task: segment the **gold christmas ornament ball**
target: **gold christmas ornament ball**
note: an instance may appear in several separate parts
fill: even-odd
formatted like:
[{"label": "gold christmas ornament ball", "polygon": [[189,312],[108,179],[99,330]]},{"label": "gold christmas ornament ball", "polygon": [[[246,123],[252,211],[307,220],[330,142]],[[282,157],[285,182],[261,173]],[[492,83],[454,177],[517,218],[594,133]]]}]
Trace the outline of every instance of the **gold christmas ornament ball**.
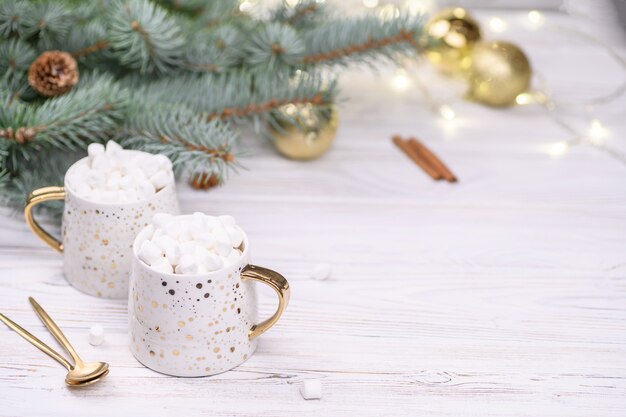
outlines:
[{"label": "gold christmas ornament ball", "polygon": [[463,72],[469,65],[469,54],[473,45],[481,39],[481,33],[478,23],[463,7],[446,8],[433,16],[425,25],[424,36],[422,40],[426,57],[434,64],[444,72],[451,74],[457,74]]},{"label": "gold christmas ornament ball", "polygon": [[502,107],[514,104],[517,96],[528,90],[532,73],[529,61],[523,51],[513,43],[499,41],[480,43],[475,45],[471,54],[471,65],[468,77],[469,85],[468,97],[478,102],[495,107]]},{"label": "gold christmas ornament ball", "polygon": [[300,160],[310,160],[318,158],[328,151],[334,140],[338,126],[338,115],[334,106],[330,110],[330,117],[326,119],[321,117],[312,104],[293,105],[288,103],[279,110],[286,116],[296,120],[298,124],[279,122],[281,129],[276,129],[270,125],[269,131],[274,140],[275,147],[281,154],[291,159]]}]

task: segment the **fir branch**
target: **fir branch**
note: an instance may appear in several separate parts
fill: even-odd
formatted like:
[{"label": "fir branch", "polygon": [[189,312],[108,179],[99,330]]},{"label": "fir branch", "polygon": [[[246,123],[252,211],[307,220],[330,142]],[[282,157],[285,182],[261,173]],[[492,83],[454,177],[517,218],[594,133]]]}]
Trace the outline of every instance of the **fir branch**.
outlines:
[{"label": "fir branch", "polygon": [[279,23],[271,23],[260,27],[256,32],[252,34],[245,48],[246,56],[246,62],[253,66],[263,66],[268,71],[272,71],[277,69],[284,65],[296,65],[301,59],[301,57],[305,50],[305,47],[296,31],[292,27]]},{"label": "fir branch", "polygon": [[168,73],[180,66],[186,41],[182,32],[175,19],[168,15],[165,10],[147,0],[135,0],[123,1],[119,0],[113,3],[111,15],[109,21],[109,39],[112,47],[122,64],[132,68],[139,69],[141,73]]},{"label": "fir branch", "polygon": [[6,39],[14,35],[20,36],[24,36],[28,27],[27,18],[32,12],[32,5],[28,2],[20,0],[7,0],[0,3],[0,35]]},{"label": "fir branch", "polygon": [[71,15],[64,2],[46,2],[34,4],[32,11],[26,16],[24,16],[24,27],[25,37],[37,42],[38,49],[43,50],[51,49],[60,45],[67,35],[71,27],[72,21]]},{"label": "fir branch", "polygon": [[37,55],[35,50],[27,43],[18,38],[14,38],[3,42],[0,40],[0,74],[4,74],[11,77],[23,72],[27,71],[30,65]]},{"label": "fir branch", "polygon": [[324,3],[320,3],[315,0],[299,0],[295,5],[291,5],[287,1],[283,1],[279,7],[272,12],[272,20],[279,21],[291,25],[298,30],[309,29],[319,23],[327,14],[327,8]]},{"label": "fir branch", "polygon": [[115,84],[110,76],[85,76],[77,86],[67,94],[47,100],[37,107],[33,107],[21,102],[15,102],[10,106],[0,108],[0,137],[9,142],[10,168],[16,170],[21,160],[28,160],[33,154],[49,148],[57,148],[67,150],[85,148],[89,141],[105,140],[111,136],[124,117],[125,108],[128,104],[128,92]]},{"label": "fir branch", "polygon": [[174,171],[179,175],[186,175],[196,172],[209,172],[223,178],[228,168],[236,168],[237,164],[233,149],[233,145],[238,136],[227,124],[216,120],[210,121],[185,106],[169,106],[157,105],[149,109],[143,108],[136,109],[136,114],[130,118],[126,126],[121,133],[121,143],[126,147],[166,155],[172,160]]},{"label": "fir branch", "polygon": [[410,55],[416,53],[420,48],[418,40],[422,30],[421,17],[415,17],[407,15],[388,20],[382,20],[374,16],[369,16],[351,21],[335,20],[322,25],[303,34],[307,50],[301,60],[302,65],[334,64],[345,65],[351,62],[361,62],[370,63],[382,56],[393,60],[397,54]]},{"label": "fir branch", "polygon": [[242,16],[241,12],[239,10],[239,0],[221,0],[219,1],[205,1],[202,9],[197,14],[197,22],[199,27],[204,28],[213,28],[218,27],[226,22],[230,22]]},{"label": "fir branch", "polygon": [[190,45],[186,52],[185,59],[185,68],[194,72],[217,72],[234,67],[239,64],[243,56],[243,52],[241,46],[245,40],[240,32],[231,26],[223,26],[208,33],[204,31],[197,32],[190,40]]},{"label": "fir branch", "polygon": [[319,106],[327,105],[333,102],[337,93],[335,82],[326,82],[319,73],[300,71],[298,75],[291,76],[287,73],[255,73],[248,71],[231,71],[224,74],[205,74],[201,76],[193,76],[179,77],[173,80],[161,80],[150,84],[137,94],[138,99],[147,102],[186,103],[194,112],[207,114],[209,119],[218,119],[239,122],[264,117],[271,111],[284,105],[309,103]]},{"label": "fir branch", "polygon": [[102,50],[106,48],[110,45],[109,41],[105,39],[100,39],[92,44],[76,51],[72,52],[72,56],[76,58],[80,58]]},{"label": "fir branch", "polygon": [[[19,173],[13,175],[5,168],[0,180],[0,204],[13,208],[20,214],[25,206],[27,197],[32,190],[46,186],[62,186],[64,181],[64,174],[73,163],[84,156],[84,153],[67,152],[52,158],[47,154],[43,153],[35,156],[31,160],[22,162]],[[41,214],[60,220],[63,208],[63,201],[50,201],[37,206],[36,210]]]}]

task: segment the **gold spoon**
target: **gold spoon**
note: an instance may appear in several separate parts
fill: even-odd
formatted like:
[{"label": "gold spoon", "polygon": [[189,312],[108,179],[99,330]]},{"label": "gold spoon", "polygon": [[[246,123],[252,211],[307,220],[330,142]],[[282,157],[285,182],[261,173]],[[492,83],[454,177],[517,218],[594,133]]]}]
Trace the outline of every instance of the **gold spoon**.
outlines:
[{"label": "gold spoon", "polygon": [[66,378],[66,382],[73,381],[77,382],[91,380],[97,377],[99,378],[108,371],[109,365],[104,362],[96,362],[84,363],[68,340],[57,325],[36,301],[30,296],[29,301],[37,314],[45,325],[55,338],[65,349],[71,356],[74,361],[73,369],[69,372]]},{"label": "gold spoon", "polygon": [[78,356],[69,342],[58,327],[47,314],[32,297],[28,297],[36,312],[53,335],[65,348],[75,360],[76,364],[73,365],[58,353],[32,334],[4,315],[0,313],[0,321],[1,321],[29,342],[65,367],[68,371],[65,381],[68,385],[75,387],[88,385],[96,382],[108,374],[109,370],[107,364],[103,362],[84,364]]}]

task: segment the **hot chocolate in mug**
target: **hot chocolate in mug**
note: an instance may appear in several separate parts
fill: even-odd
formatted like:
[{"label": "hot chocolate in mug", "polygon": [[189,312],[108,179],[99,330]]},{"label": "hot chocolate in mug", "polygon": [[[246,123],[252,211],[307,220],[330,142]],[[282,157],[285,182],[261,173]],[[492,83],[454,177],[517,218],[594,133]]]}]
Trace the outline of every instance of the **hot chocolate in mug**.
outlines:
[{"label": "hot chocolate in mug", "polygon": [[[133,246],[133,264],[130,282],[129,301],[129,318],[130,348],[137,360],[149,368],[168,375],[187,377],[209,376],[233,369],[248,359],[255,351],[258,337],[277,322],[287,305],[290,297],[289,284],[283,276],[272,270],[249,264],[250,249],[247,237],[244,232],[240,258],[235,262],[216,271],[190,275],[159,272],[141,261],[137,256],[141,243],[141,231]],[[279,299],[278,309],[271,317],[259,323],[257,319],[257,298],[255,282],[261,282],[273,288]]]},{"label": "hot chocolate in mug", "polygon": [[[68,178],[82,164],[87,164],[87,157],[78,161],[69,168],[65,176],[64,187],[46,187],[35,190],[29,195],[25,209],[25,216],[27,224],[34,233],[53,249],[64,254],[64,271],[66,278],[71,285],[82,292],[99,297],[122,299],[128,297],[128,284],[133,255],[132,245],[137,233],[147,225],[156,212],[179,214],[179,208],[174,181],[159,190],[151,196],[140,201],[121,203],[107,203],[91,201],[79,196],[68,183]],[[50,200],[64,200],[64,208],[62,222],[62,237],[60,241],[42,228],[34,218],[32,210],[37,204]],[[131,154],[147,154],[143,152],[126,150]]]}]

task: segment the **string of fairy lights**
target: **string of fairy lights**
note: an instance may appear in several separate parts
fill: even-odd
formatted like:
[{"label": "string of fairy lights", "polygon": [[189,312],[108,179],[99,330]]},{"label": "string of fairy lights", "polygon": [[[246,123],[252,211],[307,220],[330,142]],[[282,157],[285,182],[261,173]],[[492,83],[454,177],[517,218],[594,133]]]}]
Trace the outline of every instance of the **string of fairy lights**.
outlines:
[{"label": "string of fairy lights", "polygon": [[[540,149],[547,155],[554,158],[563,157],[573,146],[580,145],[590,146],[603,152],[626,165],[626,155],[611,146],[607,140],[613,132],[594,114],[597,106],[613,103],[626,93],[626,78],[608,94],[581,102],[569,104],[582,108],[588,120],[586,128],[581,128],[561,115],[562,101],[555,99],[544,77],[535,69],[533,81],[534,88],[516,96],[515,104],[519,106],[537,105],[544,110],[547,116],[572,136],[568,139],[546,144]],[[457,113],[452,104],[453,100],[436,98],[420,75],[420,63],[404,61],[390,80],[390,88],[399,93],[404,93],[414,86],[420,91],[430,110],[439,116],[444,123],[444,127],[449,127],[457,120]],[[529,10],[526,15],[522,26],[529,30],[550,29],[564,33],[570,33],[604,48],[626,72],[626,60],[618,54],[615,50],[592,35],[553,23],[539,10]],[[509,23],[503,17],[491,16],[486,22],[491,33],[501,33],[509,30]],[[407,2],[406,7],[418,13],[432,13],[433,2],[426,0],[414,0]],[[382,16],[392,13],[389,5],[380,5],[378,0],[362,0],[365,8],[378,9]]]}]

